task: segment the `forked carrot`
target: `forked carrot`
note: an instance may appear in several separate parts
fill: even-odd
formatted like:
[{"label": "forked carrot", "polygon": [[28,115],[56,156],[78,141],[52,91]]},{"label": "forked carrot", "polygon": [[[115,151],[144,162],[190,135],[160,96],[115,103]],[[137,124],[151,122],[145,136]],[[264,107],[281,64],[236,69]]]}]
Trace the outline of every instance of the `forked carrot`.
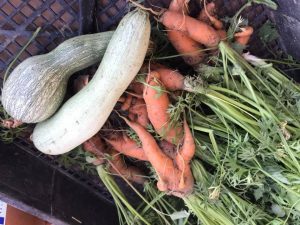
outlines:
[{"label": "forked carrot", "polygon": [[[201,52],[201,45],[194,40],[192,39],[188,36],[180,31],[174,30],[168,30],[167,33],[169,41],[171,42],[173,46],[181,56],[185,62],[189,65],[196,65],[203,61],[204,56],[204,52]],[[188,10],[188,4],[189,0],[172,0],[169,7],[169,10],[172,11],[180,13],[183,15],[187,14]]]},{"label": "forked carrot", "polygon": [[149,132],[143,127],[137,123],[127,120],[129,119],[124,118],[125,122],[136,132],[142,142],[142,146],[150,162],[157,173],[159,178],[158,179],[157,186],[160,191],[165,191],[171,194],[179,197],[183,197],[191,193],[193,189],[193,185],[194,181],[189,167],[188,166],[182,171],[176,167],[172,159],[162,152],[155,140]]},{"label": "forked carrot", "polygon": [[169,10],[165,12],[164,12],[160,19],[160,22],[169,29],[174,30],[180,31],[187,35],[194,40],[209,47],[213,47],[217,46],[220,40],[218,35],[214,28],[203,22],[186,15],[183,15],[177,12],[174,12]]}]

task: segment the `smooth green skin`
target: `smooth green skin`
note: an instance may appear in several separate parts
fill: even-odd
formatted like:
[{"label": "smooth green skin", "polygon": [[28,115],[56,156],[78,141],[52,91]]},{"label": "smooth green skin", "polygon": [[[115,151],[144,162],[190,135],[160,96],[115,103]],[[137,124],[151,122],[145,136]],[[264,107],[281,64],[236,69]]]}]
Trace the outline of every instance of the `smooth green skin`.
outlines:
[{"label": "smooth green skin", "polygon": [[104,54],[108,44],[113,34],[113,31],[79,36],[70,39],[62,43],[52,51],[46,54],[30,57],[17,66],[10,75],[4,84],[2,92],[2,103],[7,113],[12,117],[25,123],[35,123],[43,121],[53,115],[61,104],[65,95],[68,81],[71,75],[100,61]]}]

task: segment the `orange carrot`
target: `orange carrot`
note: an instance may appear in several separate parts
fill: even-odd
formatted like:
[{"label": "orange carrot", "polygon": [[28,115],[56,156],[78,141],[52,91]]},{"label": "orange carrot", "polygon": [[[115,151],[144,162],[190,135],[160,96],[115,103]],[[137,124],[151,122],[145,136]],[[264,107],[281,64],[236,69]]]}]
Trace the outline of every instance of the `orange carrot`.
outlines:
[{"label": "orange carrot", "polygon": [[130,157],[145,161],[147,161],[147,158],[145,154],[143,149],[140,147],[138,145],[134,140],[130,139],[127,135],[123,134],[122,135],[114,136],[116,137],[105,138],[106,142],[108,142],[114,149],[123,154]]},{"label": "orange carrot", "polygon": [[111,152],[111,156],[112,156],[110,160],[108,160],[109,165],[109,171],[114,174],[120,176],[122,176],[127,179],[136,183],[142,184],[146,181],[144,177],[144,173],[138,168],[134,166],[127,166],[125,162],[121,156],[118,152],[112,149]]},{"label": "orange carrot", "polygon": [[164,12],[160,19],[160,23],[161,21],[168,29],[181,31],[182,32],[187,35],[194,40],[209,47],[213,47],[217,46],[220,40],[218,35],[215,29],[203,22],[193,18],[186,15],[183,15],[177,12],[169,11],[165,11],[167,12]]},{"label": "orange carrot", "polygon": [[175,70],[170,69],[166,67],[162,68],[158,68],[154,70],[160,74],[160,80],[167,90],[171,91],[184,90],[184,76],[177,71]]},{"label": "orange carrot", "polygon": [[[202,50],[201,45],[182,32],[175,30],[169,30],[171,31],[167,31],[168,38],[174,47],[188,65],[196,65],[200,63],[203,59],[204,57],[204,53],[200,51]],[[183,14],[187,14],[188,9],[187,5],[189,1],[190,0],[172,0],[169,7],[169,10]]]},{"label": "orange carrot", "polygon": [[204,52],[201,52],[202,48],[200,44],[195,41],[185,34],[179,31],[175,30],[171,30],[167,32],[167,33],[169,41],[171,42],[173,46],[181,56],[185,62],[189,65],[196,65],[203,61],[205,55]]},{"label": "orange carrot", "polygon": [[193,189],[193,185],[194,181],[189,167],[187,166],[184,171],[179,170],[174,164],[172,159],[162,152],[155,140],[149,132],[143,127],[137,123],[132,122],[124,118],[125,122],[136,132],[142,142],[142,146],[150,162],[157,173],[159,178],[157,184],[158,189],[161,191],[167,191],[171,194],[179,197],[183,197],[191,193]]},{"label": "orange carrot", "polygon": [[143,95],[146,105],[149,119],[153,126],[156,132],[166,140],[172,143],[177,144],[181,138],[182,132],[182,128],[178,126],[170,126],[170,116],[167,111],[170,105],[170,101],[167,93],[163,90],[164,87],[159,81],[160,76],[158,72],[153,71],[148,74],[147,81],[147,85],[144,89],[144,93]]},{"label": "orange carrot", "polygon": [[142,126],[147,127],[149,121],[146,104],[144,100],[142,99],[135,99],[135,100],[129,110],[129,114],[133,114],[133,117],[134,119],[131,118],[132,120],[137,122],[142,125]]},{"label": "orange carrot", "polygon": [[169,172],[169,171],[174,170],[174,165],[172,160],[162,152],[155,140],[149,132],[142,126],[137,123],[130,121],[125,118],[124,117],[125,122],[136,132],[140,139],[142,143],[142,146],[144,150],[145,154],[152,165],[156,170],[156,172],[162,175]]},{"label": "orange carrot", "polygon": [[250,39],[252,34],[253,34],[254,30],[251,26],[246,26],[248,27],[241,28],[241,32],[236,33],[234,36],[235,38],[235,42],[241,45],[242,45],[246,46],[248,43]]}]

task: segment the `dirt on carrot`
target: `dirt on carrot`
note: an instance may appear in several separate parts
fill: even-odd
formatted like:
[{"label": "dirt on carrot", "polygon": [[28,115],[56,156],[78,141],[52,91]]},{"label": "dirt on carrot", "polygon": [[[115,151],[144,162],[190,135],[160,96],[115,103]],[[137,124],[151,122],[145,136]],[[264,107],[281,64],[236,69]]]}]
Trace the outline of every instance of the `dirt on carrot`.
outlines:
[{"label": "dirt on carrot", "polygon": [[105,138],[105,141],[111,145],[116,151],[130,157],[140,160],[146,161],[148,160],[145,154],[143,149],[133,140],[129,138],[126,134],[114,134],[107,138]]},{"label": "dirt on carrot", "polygon": [[145,101],[142,99],[134,99],[132,105],[129,109],[129,113],[131,116],[131,120],[135,121],[145,127],[147,127],[149,123],[149,121],[147,109]]}]

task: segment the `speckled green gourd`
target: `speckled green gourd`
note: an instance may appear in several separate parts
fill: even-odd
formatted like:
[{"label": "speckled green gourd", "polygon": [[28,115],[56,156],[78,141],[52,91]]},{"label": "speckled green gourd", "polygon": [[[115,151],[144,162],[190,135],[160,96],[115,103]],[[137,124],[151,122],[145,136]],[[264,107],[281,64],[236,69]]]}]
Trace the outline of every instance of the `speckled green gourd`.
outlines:
[{"label": "speckled green gourd", "polygon": [[40,122],[52,116],[61,104],[65,95],[68,81],[71,75],[78,71],[94,64],[100,61],[104,54],[107,46],[112,36],[113,31],[100,33],[78,36],[65,41],[52,51],[46,54],[30,57],[17,66],[12,72],[4,84],[2,92],[2,104],[7,113],[12,117],[25,123],[35,123]]}]

